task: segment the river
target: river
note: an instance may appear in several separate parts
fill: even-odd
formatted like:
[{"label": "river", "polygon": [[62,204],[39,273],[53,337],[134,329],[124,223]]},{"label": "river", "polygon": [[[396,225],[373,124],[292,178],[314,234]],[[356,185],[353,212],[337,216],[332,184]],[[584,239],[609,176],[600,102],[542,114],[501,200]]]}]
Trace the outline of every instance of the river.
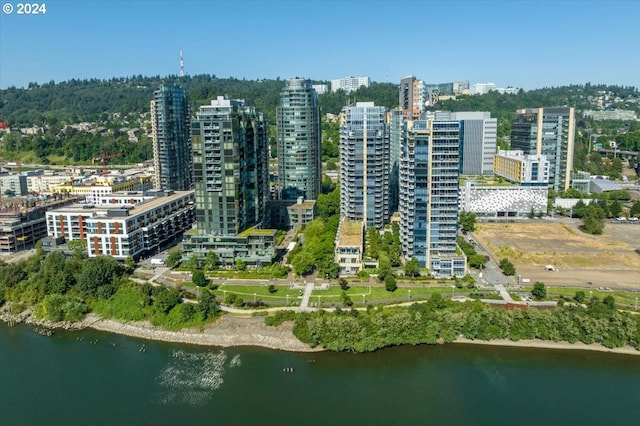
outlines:
[{"label": "river", "polygon": [[640,425],[640,357],[594,352],[500,347],[458,344],[392,348],[368,354],[336,353],[292,353],[256,348],[211,348],[146,341],[95,331],[69,332],[60,331],[49,337],[37,335],[25,324],[10,328],[0,322],[0,425],[176,425],[475,425]]}]

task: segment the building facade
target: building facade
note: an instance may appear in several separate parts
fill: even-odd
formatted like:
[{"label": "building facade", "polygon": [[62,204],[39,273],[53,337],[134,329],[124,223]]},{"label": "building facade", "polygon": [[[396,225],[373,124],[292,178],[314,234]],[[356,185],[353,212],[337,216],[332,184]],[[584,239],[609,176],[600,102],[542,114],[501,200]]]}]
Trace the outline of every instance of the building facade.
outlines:
[{"label": "building facade", "polygon": [[154,92],[154,96],[151,102],[151,113],[154,165],[154,188],[180,191],[193,190],[193,165],[190,132],[190,113],[189,104],[185,90],[177,85],[163,85]]},{"label": "building facade", "polygon": [[331,80],[331,91],[334,92],[341,90],[345,91],[347,93],[354,91],[361,87],[369,87],[370,83],[371,83],[370,78],[365,76],[366,77],[346,77],[344,78]]},{"label": "building facade", "polygon": [[524,109],[516,111],[516,118],[512,125],[511,134],[511,150],[521,150],[525,154],[545,155],[549,163],[549,176],[548,187],[558,192],[569,189],[573,167],[575,128],[575,112],[573,107],[546,107],[544,108]]},{"label": "building facade", "polygon": [[497,141],[497,118],[491,118],[490,112],[444,112],[438,111],[434,113],[427,113],[427,119],[432,118],[439,121],[448,120],[460,121],[460,173],[464,175],[491,175],[493,172],[493,159],[496,153]]},{"label": "building facade", "polygon": [[235,235],[265,220],[266,201],[269,197],[268,152],[268,127],[263,115],[252,107],[245,106],[244,100],[233,100],[220,96],[208,105],[200,106],[191,125],[195,182],[196,214],[198,232],[204,234]]},{"label": "building facade", "polygon": [[418,120],[406,122],[400,162],[400,198],[399,203],[401,244],[406,260],[415,257],[422,267],[427,267],[434,276],[463,276],[466,272],[466,259],[457,253],[459,154],[459,137],[460,125],[458,121]]},{"label": "building facade", "polygon": [[197,228],[186,235],[183,242],[184,258],[195,255],[202,260],[211,249],[217,253],[220,263],[224,265],[233,265],[236,258],[241,258],[249,265],[270,264],[275,255],[275,230],[260,230],[267,218],[267,202],[269,198],[268,147],[268,126],[262,114],[253,107],[246,106],[244,100],[230,99],[220,96],[208,105],[200,106],[191,125],[195,183],[195,204]]},{"label": "building facade", "polygon": [[316,200],[321,192],[321,121],[317,95],[309,80],[293,79],[287,81],[280,95],[279,105],[277,109],[277,131],[278,173],[280,193],[280,198],[287,200],[297,200],[301,195],[304,199]]},{"label": "building facade", "polygon": [[371,226],[380,229],[389,221],[390,150],[390,128],[388,123],[386,107],[375,106],[373,102],[359,102],[352,106],[344,107],[341,114],[340,135],[340,215],[346,219],[363,222],[367,228]]},{"label": "building facade", "polygon": [[549,163],[546,159],[546,155],[537,155],[533,154],[525,155],[522,151],[514,150],[511,151],[501,150],[495,155],[493,168],[494,174],[504,178],[508,181],[523,186],[547,186],[549,178]]},{"label": "building facade", "polygon": [[483,185],[482,182],[466,181],[460,189],[460,211],[472,212],[479,218],[491,218],[504,219],[523,218],[547,213],[548,191],[546,186],[509,186]]},{"label": "building facade", "polygon": [[363,267],[364,241],[364,231],[363,222],[359,221],[354,221],[342,218],[336,235],[335,250],[335,260],[339,267],[339,276],[343,277],[356,275]]},{"label": "building facade", "polygon": [[46,212],[47,235],[54,239],[63,238],[67,241],[86,240],[88,257],[107,255],[123,261],[130,255],[134,258],[155,253],[174,241],[191,228],[195,218],[194,209],[194,191],[182,191],[178,192],[161,190],[147,192],[153,198],[134,205],[109,204],[105,205],[77,204],[52,210]]}]

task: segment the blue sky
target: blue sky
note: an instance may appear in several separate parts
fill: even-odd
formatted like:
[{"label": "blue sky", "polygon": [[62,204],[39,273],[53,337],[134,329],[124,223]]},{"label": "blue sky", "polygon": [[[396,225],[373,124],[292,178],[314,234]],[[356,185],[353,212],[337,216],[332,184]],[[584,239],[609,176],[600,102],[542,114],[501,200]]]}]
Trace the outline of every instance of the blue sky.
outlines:
[{"label": "blue sky", "polygon": [[11,14],[0,13],[0,88],[76,78],[106,78],[136,75],[166,75],[179,73],[179,51],[183,49],[186,71],[190,74],[210,73],[222,78],[231,77],[252,79],[304,77],[316,80],[327,80],[349,76],[369,76],[373,81],[397,83],[403,76],[414,75],[430,84],[468,79],[471,83],[492,81],[500,87],[513,86],[527,89],[585,82],[640,86],[640,1],[468,1],[214,1],[46,1],[45,15],[16,15],[17,0],[0,0],[15,7]]}]

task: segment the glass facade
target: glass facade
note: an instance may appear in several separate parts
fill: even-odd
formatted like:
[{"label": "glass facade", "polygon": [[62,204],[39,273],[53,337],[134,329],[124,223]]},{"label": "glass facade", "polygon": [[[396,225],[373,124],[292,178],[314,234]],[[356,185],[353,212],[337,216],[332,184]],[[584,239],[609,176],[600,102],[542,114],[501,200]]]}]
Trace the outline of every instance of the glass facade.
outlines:
[{"label": "glass facade", "polygon": [[367,228],[373,226],[380,229],[389,221],[390,179],[391,170],[390,159],[390,129],[387,119],[387,111],[385,107],[363,102],[355,105],[343,108],[340,130],[340,216],[355,221],[364,221]]},{"label": "glass facade", "polygon": [[154,186],[159,189],[164,189],[181,191],[193,189],[193,170],[192,149],[190,135],[190,114],[188,101],[185,90],[177,85],[163,85],[154,92],[154,96],[151,102],[151,114],[154,161]]},{"label": "glass facade", "polygon": [[220,97],[209,105],[200,106],[192,123],[192,136],[195,179],[197,233],[220,235],[234,235],[264,221],[269,188],[268,175],[268,150],[267,125],[262,115],[253,108],[245,106],[243,100],[231,100]]},{"label": "glass facade", "polygon": [[299,197],[315,201],[321,192],[321,136],[320,111],[316,93],[309,80],[297,79],[287,80],[285,86],[280,95],[279,105],[277,109],[277,132],[278,172],[280,192],[280,198],[284,200],[295,200]]},{"label": "glass facade", "polygon": [[400,161],[400,197],[399,204],[401,241],[404,255],[408,259],[415,257],[422,267],[428,267],[434,276],[460,276],[465,274],[465,258],[456,254],[457,240],[459,168],[459,133],[460,125],[458,121],[415,120],[406,122]]}]

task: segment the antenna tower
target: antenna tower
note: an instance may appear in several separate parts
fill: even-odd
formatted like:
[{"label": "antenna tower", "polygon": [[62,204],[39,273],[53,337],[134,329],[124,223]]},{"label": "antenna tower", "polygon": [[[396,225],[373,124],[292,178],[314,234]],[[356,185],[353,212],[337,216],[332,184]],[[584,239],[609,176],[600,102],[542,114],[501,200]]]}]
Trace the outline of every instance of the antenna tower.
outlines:
[{"label": "antenna tower", "polygon": [[184,77],[185,76],[184,65],[183,54],[181,49],[180,52],[180,77]]}]

